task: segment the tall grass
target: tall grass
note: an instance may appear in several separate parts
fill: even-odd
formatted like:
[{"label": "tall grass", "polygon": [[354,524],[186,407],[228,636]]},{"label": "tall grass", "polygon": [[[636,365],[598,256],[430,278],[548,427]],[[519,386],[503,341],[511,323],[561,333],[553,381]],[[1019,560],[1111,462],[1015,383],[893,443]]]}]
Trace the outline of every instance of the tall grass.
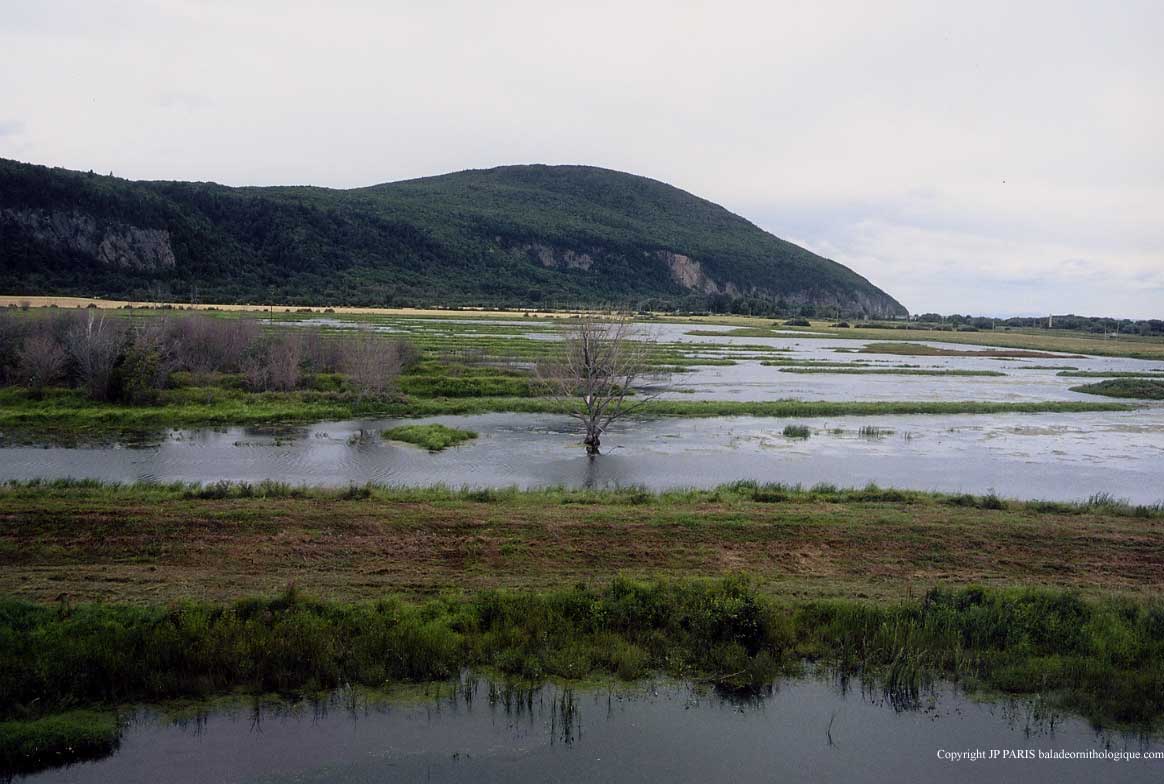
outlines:
[{"label": "tall grass", "polygon": [[520,679],[577,678],[600,672],[632,680],[653,672],[714,681],[727,689],[756,689],[806,657],[843,670],[875,676],[896,699],[908,700],[928,678],[943,677],[1017,694],[1039,693],[1056,698],[1098,722],[1150,723],[1164,716],[1164,605],[1157,601],[1088,601],[1062,591],[981,589],[932,590],[919,600],[879,605],[843,599],[781,605],[766,598],[744,581],[642,583],[619,579],[604,589],[578,587],[543,593],[490,591],[461,600],[445,598],[414,605],[390,599],[363,605],[316,602],[290,590],[278,597],[220,605],[190,603],[165,607],[102,606],[44,607],[9,601],[0,603],[0,708],[5,719],[33,719],[69,706],[215,694],[232,690],[281,691],[448,678],[466,666],[483,666]]},{"label": "tall grass", "polygon": [[100,500],[129,502],[174,500],[297,499],[415,503],[473,502],[548,505],[624,505],[666,507],[677,504],[767,502],[774,498],[790,501],[845,503],[891,502],[906,505],[934,504],[985,509],[1003,509],[1055,514],[1102,514],[1121,517],[1164,518],[1164,501],[1152,504],[1134,504],[1099,491],[1080,502],[1004,499],[992,493],[986,495],[954,494],[881,487],[871,482],[861,487],[843,487],[822,483],[810,486],[742,480],[708,489],[682,488],[654,491],[638,486],[596,489],[556,487],[521,489],[513,486],[501,488],[450,487],[444,485],[408,486],[365,484],[339,488],[290,484],[266,479],[260,482],[166,483],[150,482],[120,483],[91,479],[56,479],[10,480],[0,484],[0,498],[67,499],[75,503]]},{"label": "tall grass", "polygon": [[106,756],[117,749],[120,739],[120,727],[115,716],[107,712],[87,710],[75,710],[32,720],[0,722],[0,780],[5,780],[5,773],[31,772],[46,767]]}]

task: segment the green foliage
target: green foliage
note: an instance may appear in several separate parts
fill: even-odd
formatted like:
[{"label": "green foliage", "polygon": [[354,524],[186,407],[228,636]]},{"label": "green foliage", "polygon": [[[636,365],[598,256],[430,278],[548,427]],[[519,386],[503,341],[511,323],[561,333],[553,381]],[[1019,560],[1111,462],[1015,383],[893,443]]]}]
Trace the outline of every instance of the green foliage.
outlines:
[{"label": "green foliage", "polygon": [[[1147,724],[1164,716],[1164,607],[1155,601],[1087,600],[1059,591],[968,588],[930,591],[921,600],[881,605],[837,599],[780,606],[741,580],[641,583],[620,579],[601,589],[579,587],[544,593],[487,591],[463,600],[441,599],[415,605],[390,599],[366,604],[333,604],[306,599],[293,590],[275,598],[246,600],[229,606],[191,603],[167,607],[88,605],[59,609],[9,601],[0,603],[0,704],[5,718],[27,720],[68,705],[149,700],[236,690],[277,691],[448,678],[465,666],[485,666],[517,678],[580,677],[599,671],[633,680],[655,670],[679,677],[705,677],[728,689],[758,689],[804,655],[845,671],[877,675],[893,700],[911,700],[930,677],[951,677],[1005,691],[1054,697],[1097,721]],[[13,748],[30,748],[28,738],[50,736],[49,730],[32,733],[26,724]]]},{"label": "green foliage", "polygon": [[41,768],[105,756],[117,749],[120,737],[120,728],[116,717],[108,713],[85,710],[77,710],[30,720],[0,721],[0,779],[6,771],[30,772]]},{"label": "green foliage", "polygon": [[[5,249],[5,275],[10,293],[118,295],[133,299],[171,299],[180,303],[196,293],[204,301],[371,305],[598,305],[616,303],[642,308],[755,313],[778,312],[780,299],[821,302],[836,310],[857,313],[872,309],[879,315],[905,314],[901,305],[849,269],[773,236],[723,208],[662,183],[613,171],[581,166],[512,166],[464,172],[344,191],[304,187],[232,188],[209,183],[139,182],[0,160],[0,243]],[[48,246],[2,208],[86,214],[103,230],[131,226],[168,231],[177,263],[171,270],[112,269],[79,252]],[[748,296],[710,295],[680,285],[663,257],[671,253],[690,256],[720,287],[730,283]]]},{"label": "green foliage", "polygon": [[921,681],[936,674],[953,674],[995,689],[1018,694],[1035,692],[1054,697],[1097,722],[1150,723],[1164,715],[1164,606],[1157,603],[1139,604],[1124,600],[1089,602],[1069,593],[1037,590],[995,590],[969,588],[957,590],[931,590],[920,603],[881,607],[845,602],[813,602],[797,610],[802,648],[855,671],[880,666],[888,681],[906,699],[915,694]]},{"label": "green foliage", "polygon": [[1099,382],[1073,387],[1070,391],[1110,397],[1160,400],[1164,400],[1164,380],[1160,380],[1145,378],[1115,378]]},{"label": "green foliage", "polygon": [[440,451],[444,449],[477,438],[477,433],[470,431],[452,428],[438,424],[412,425],[395,427],[384,431],[383,436],[388,439],[419,445],[431,451]]}]

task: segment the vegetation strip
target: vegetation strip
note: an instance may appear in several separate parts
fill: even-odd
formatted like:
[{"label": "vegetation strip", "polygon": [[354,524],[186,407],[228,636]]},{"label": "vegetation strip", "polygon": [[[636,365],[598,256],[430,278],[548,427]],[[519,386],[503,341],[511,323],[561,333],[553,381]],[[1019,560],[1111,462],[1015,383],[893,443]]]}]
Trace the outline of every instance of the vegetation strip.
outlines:
[{"label": "vegetation strip", "polygon": [[74,742],[69,731],[102,742],[109,718],[71,724],[52,713],[76,705],[102,705],[233,692],[283,692],[449,678],[467,666],[486,667],[510,677],[536,682],[549,677],[580,678],[599,672],[633,680],[652,672],[711,681],[726,689],[755,692],[808,658],[841,671],[874,677],[896,704],[916,702],[929,679],[944,677],[1011,694],[1035,694],[1098,722],[1150,728],[1164,715],[1164,607],[1159,601],[1085,600],[1065,592],[971,588],[929,591],[919,598],[884,605],[838,600],[786,604],[771,601],[744,580],[645,582],[620,579],[602,588],[575,587],[545,592],[486,591],[467,598],[410,603],[395,599],[349,604],[314,601],[291,589],[276,598],[243,600],[232,604],[186,603],[168,606],[83,605],[61,608],[0,601],[0,665],[5,671],[0,748],[9,764],[29,762],[19,755],[52,753],[46,743],[55,740],[62,757]]},{"label": "vegetation strip", "polygon": [[1005,358],[1077,359],[1086,358],[1078,355],[1051,353],[1037,351],[1013,349],[980,349],[968,350],[952,349],[911,342],[877,342],[868,344],[860,349],[860,353],[888,354],[916,356],[955,356]]},{"label": "vegetation strip", "polygon": [[1005,372],[984,370],[934,369],[861,367],[782,367],[779,372],[806,374],[858,374],[881,375],[949,376],[978,376],[993,377],[1006,376]]},{"label": "vegetation strip", "polygon": [[1065,370],[1056,374],[1057,376],[1066,377],[1095,378],[1137,378],[1152,379],[1164,381],[1164,370],[1157,370],[1144,372],[1134,371],[1077,371]]},{"label": "vegetation strip", "polygon": [[1164,562],[1164,506],[1133,506],[1100,494],[1083,503],[1018,502],[991,496],[945,495],[878,488],[794,487],[741,482],[706,491],[462,490],[365,486],[333,489],[262,484],[106,484],[88,481],[32,481],[0,486],[0,596],[0,673],[0,769],[20,770],[108,752],[118,743],[114,706],[131,702],[234,692],[288,691],[445,678],[470,665],[526,680],[608,674],[630,679],[657,671],[747,691],[811,658],[842,671],[875,676],[895,699],[914,699],[930,677],[956,678],[969,686],[1042,696],[1094,720],[1148,726],[1164,716]]},{"label": "vegetation strip", "polygon": [[[141,428],[318,421],[371,417],[417,417],[501,412],[567,414],[575,408],[570,401],[536,397],[426,398],[409,399],[375,398],[340,393],[307,391],[252,393],[237,390],[193,389],[163,391],[158,404],[134,406],[90,401],[69,390],[37,400],[22,390],[0,390],[0,428],[37,428],[44,431],[122,428]],[[1125,403],[1078,401],[992,402],[978,401],[708,401],[652,400],[635,413],[644,416],[705,417],[728,416],[817,417],[907,414],[975,414],[1122,411],[1134,408]]]}]

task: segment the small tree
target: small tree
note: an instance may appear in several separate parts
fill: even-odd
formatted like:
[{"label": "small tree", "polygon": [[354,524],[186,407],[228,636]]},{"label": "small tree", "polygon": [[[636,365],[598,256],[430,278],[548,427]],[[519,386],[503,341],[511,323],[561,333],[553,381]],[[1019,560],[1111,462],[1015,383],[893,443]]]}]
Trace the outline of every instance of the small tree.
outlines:
[{"label": "small tree", "polygon": [[127,338],[125,346],[114,373],[114,385],[115,395],[118,400],[136,405],[155,402],[161,389],[165,388],[176,363],[172,342],[167,339],[169,330],[164,321],[157,319],[148,319],[134,325]]},{"label": "small tree", "polygon": [[299,385],[301,378],[301,366],[303,359],[303,344],[301,336],[297,334],[283,334],[269,342],[269,372],[268,379],[271,388],[280,391],[289,391],[294,389]]},{"label": "small tree", "polygon": [[18,374],[30,389],[35,397],[40,397],[45,387],[61,378],[67,365],[68,356],[65,350],[54,337],[46,332],[37,332],[26,338],[18,354]]},{"label": "small tree", "polygon": [[386,340],[367,333],[361,333],[346,338],[343,343],[341,352],[340,367],[347,376],[350,383],[362,394],[380,395],[393,384],[400,373],[405,360],[402,344],[395,341]]},{"label": "small tree", "polygon": [[561,349],[555,357],[537,366],[538,379],[551,396],[572,403],[569,415],[581,423],[585,433],[584,442],[589,456],[600,454],[601,437],[612,422],[633,412],[661,392],[660,387],[633,389],[649,374],[649,351],[654,341],[649,335],[636,335],[632,318],[626,315],[603,321],[590,314],[568,327]]},{"label": "small tree", "polygon": [[95,309],[91,309],[83,316],[73,319],[65,333],[65,347],[75,369],[78,383],[85,388],[91,399],[98,400],[107,400],[110,396],[113,374],[122,346],[123,330]]}]

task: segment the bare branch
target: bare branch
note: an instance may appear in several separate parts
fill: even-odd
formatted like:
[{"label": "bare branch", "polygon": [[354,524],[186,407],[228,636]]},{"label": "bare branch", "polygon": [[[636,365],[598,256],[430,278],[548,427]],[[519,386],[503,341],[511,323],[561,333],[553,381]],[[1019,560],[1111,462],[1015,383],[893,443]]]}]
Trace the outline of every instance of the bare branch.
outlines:
[{"label": "bare branch", "polygon": [[536,365],[537,380],[549,396],[571,402],[570,416],[582,422],[585,428],[585,444],[590,455],[598,454],[602,434],[612,422],[637,410],[661,393],[661,387],[645,388],[638,382],[649,373],[653,336],[637,333],[630,315],[619,316],[605,321],[588,314],[568,327],[560,350],[554,358]]}]

